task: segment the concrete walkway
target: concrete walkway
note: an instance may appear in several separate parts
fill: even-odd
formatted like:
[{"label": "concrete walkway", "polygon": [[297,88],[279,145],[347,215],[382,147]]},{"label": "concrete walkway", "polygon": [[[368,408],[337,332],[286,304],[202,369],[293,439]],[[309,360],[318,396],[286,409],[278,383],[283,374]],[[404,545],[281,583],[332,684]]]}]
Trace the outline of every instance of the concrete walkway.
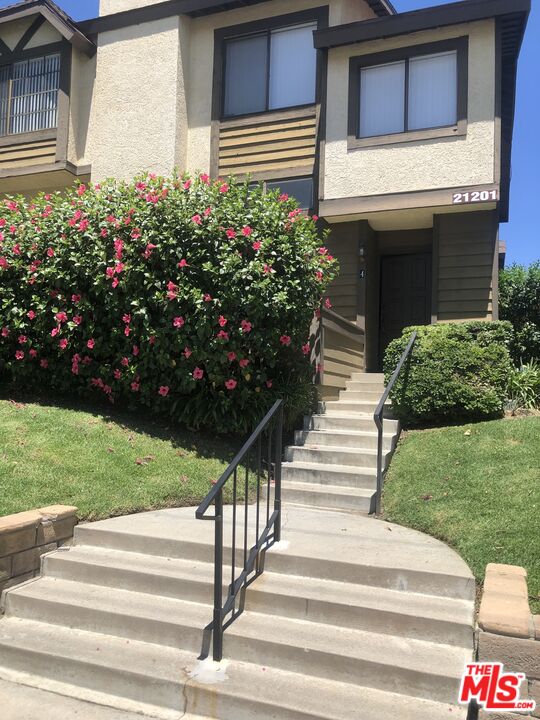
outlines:
[{"label": "concrete walkway", "polygon": [[[203,627],[212,619],[213,523],[196,521],[193,508],[164,510],[81,525],[76,530],[74,547],[46,555],[42,577],[3,594],[4,617],[0,622],[0,678],[56,693],[48,699],[60,712],[68,696],[85,702],[76,708],[79,716],[107,720],[133,720],[131,715],[85,714],[88,700],[116,709],[168,720],[204,718],[226,720],[437,720],[466,717],[455,704],[463,665],[471,657],[475,585],[471,572],[455,552],[431,537],[357,514],[291,506],[284,515],[283,542],[268,553],[265,574],[248,589],[246,612],[225,632],[225,661],[219,666],[199,660]],[[17,707],[17,689],[7,685],[11,705]],[[225,521],[225,546],[231,546],[230,523]]]}]

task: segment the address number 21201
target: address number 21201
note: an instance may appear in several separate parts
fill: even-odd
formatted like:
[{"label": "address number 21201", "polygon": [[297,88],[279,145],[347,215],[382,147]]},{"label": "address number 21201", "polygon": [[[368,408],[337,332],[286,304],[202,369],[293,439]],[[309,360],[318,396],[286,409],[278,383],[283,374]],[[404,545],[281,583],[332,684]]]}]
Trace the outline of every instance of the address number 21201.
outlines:
[{"label": "address number 21201", "polygon": [[484,202],[494,201],[498,201],[498,190],[495,189],[490,191],[484,190],[486,191],[459,192],[453,194],[453,204],[464,204]]}]

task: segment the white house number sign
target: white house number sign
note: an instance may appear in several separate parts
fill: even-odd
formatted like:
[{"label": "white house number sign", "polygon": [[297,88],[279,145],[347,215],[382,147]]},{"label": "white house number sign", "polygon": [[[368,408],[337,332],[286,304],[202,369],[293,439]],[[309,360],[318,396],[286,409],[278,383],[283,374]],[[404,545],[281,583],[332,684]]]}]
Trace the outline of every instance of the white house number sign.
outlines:
[{"label": "white house number sign", "polygon": [[459,192],[453,193],[453,204],[467,204],[487,202],[498,201],[499,197],[499,193],[497,189],[492,190]]}]

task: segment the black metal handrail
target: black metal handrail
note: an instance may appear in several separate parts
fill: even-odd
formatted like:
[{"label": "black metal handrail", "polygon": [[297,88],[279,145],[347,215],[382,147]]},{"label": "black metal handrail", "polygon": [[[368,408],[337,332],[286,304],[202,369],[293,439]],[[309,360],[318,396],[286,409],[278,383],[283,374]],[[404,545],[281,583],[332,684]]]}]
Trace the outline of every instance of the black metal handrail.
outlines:
[{"label": "black metal handrail", "polygon": [[394,385],[402,370],[403,366],[410,354],[417,337],[417,332],[414,331],[404,351],[378,404],[374,414],[374,419],[378,430],[377,453],[377,483],[376,506],[376,512],[379,513],[380,509],[382,493],[384,468],[383,457],[383,446],[384,436],[383,429],[385,404]]},{"label": "black metal handrail", "polygon": [[[283,413],[283,400],[277,400],[195,512],[197,519],[215,521],[214,573],[214,602],[213,619],[204,630],[201,657],[208,657],[211,637],[213,646],[213,660],[220,661],[223,656],[223,632],[244,610],[246,588],[263,572],[266,551],[281,538],[281,480]],[[223,602],[224,550],[224,492],[226,484],[232,477],[231,540],[230,553],[231,581],[228,587],[226,597]],[[237,540],[238,506],[238,474],[241,467],[244,472],[243,487],[244,493],[243,538],[243,554],[238,552]],[[250,470],[256,477],[256,507],[253,512],[249,513],[250,485]],[[205,515],[212,504],[215,508],[212,516]],[[241,570],[237,576],[236,568],[239,553]],[[250,547],[249,535],[254,535],[255,541]],[[261,499],[265,500],[261,519]],[[266,499],[261,497],[266,484]],[[270,505],[273,486],[273,511]]]}]

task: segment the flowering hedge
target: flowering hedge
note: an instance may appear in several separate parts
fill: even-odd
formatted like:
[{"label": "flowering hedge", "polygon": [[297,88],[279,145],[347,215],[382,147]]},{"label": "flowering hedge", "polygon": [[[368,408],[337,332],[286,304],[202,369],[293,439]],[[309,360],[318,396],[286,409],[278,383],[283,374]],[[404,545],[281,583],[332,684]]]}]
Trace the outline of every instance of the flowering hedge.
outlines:
[{"label": "flowering hedge", "polygon": [[247,431],[276,398],[284,396],[293,409],[300,411],[309,378],[309,347],[307,340],[310,321],[338,265],[322,244],[314,220],[300,212],[295,201],[276,192],[264,194],[260,187],[214,181],[205,176],[163,179],[149,174],[130,183],[108,181],[100,186],[80,186],[66,193],[39,196],[30,203],[21,198],[6,200],[0,212],[0,373],[23,387],[46,387],[63,394],[99,395],[115,403],[143,406],[192,426],[231,432]]}]

